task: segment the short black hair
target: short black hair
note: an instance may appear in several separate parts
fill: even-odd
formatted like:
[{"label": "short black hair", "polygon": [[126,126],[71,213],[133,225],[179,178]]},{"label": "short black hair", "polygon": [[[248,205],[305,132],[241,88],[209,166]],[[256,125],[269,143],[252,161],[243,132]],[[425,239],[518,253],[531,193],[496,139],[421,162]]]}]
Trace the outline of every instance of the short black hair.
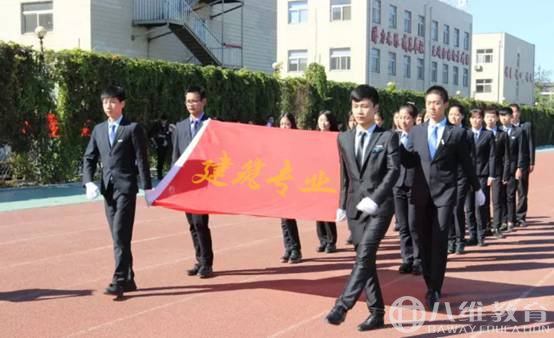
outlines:
[{"label": "short black hair", "polygon": [[484,114],[483,109],[479,108],[474,108],[470,110],[470,118],[476,115],[480,116],[482,119],[484,116]]},{"label": "short black hair", "polygon": [[416,119],[416,118],[419,114],[418,109],[413,102],[407,102],[406,103],[400,106],[398,110],[400,111],[402,109],[408,109],[409,113],[412,117],[412,118]]},{"label": "short black hair", "polygon": [[517,111],[520,111],[520,106],[518,104],[514,103],[512,103],[511,105],[510,103],[510,108],[516,108]]},{"label": "short black hair", "polygon": [[511,115],[509,116],[513,115],[513,113],[510,107],[503,107],[499,109],[498,112],[500,116]]},{"label": "short black hair", "polygon": [[376,89],[375,88],[365,84],[364,85],[360,85],[355,88],[351,93],[350,97],[351,101],[359,102],[365,99],[369,99],[374,105],[379,104],[379,95]]},{"label": "short black hair", "polygon": [[484,111],[485,116],[487,114],[493,114],[497,116],[499,115],[498,110],[496,108],[492,107],[488,108],[485,108],[485,113]]},{"label": "short black hair", "polygon": [[447,90],[443,87],[438,85],[434,85],[427,89],[426,94],[425,92],[425,97],[430,94],[436,94],[440,96],[443,100],[443,102],[448,102],[449,98],[448,99],[448,94]]},{"label": "short black hair", "polygon": [[331,112],[331,111],[326,110],[324,111],[320,111],[320,112],[318,116],[319,119],[319,116],[325,115],[327,119],[330,124],[330,131],[339,131],[338,124],[337,120]]},{"label": "short black hair", "polygon": [[185,95],[189,93],[197,93],[199,94],[201,99],[205,99],[206,97],[205,89],[200,86],[192,85],[187,88],[185,92]]},{"label": "short black hair", "polygon": [[295,118],[294,114],[285,112],[283,112],[279,118],[279,124],[282,118],[287,118],[291,124],[291,129],[297,129],[296,119]]},{"label": "short black hair", "polygon": [[121,102],[125,100],[126,96],[123,87],[114,85],[110,85],[104,89],[101,93],[101,98],[102,100],[106,98],[116,98]]},{"label": "short black hair", "polygon": [[466,111],[464,107],[462,105],[458,104],[454,104],[450,105],[450,108],[457,108],[460,113],[464,118],[466,114]]}]

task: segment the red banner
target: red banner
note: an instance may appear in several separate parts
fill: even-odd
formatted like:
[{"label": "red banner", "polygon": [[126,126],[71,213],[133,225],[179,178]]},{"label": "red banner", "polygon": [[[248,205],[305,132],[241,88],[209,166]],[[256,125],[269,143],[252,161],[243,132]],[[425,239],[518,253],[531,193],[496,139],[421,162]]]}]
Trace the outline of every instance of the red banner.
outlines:
[{"label": "red banner", "polygon": [[183,154],[155,189],[147,193],[146,197],[149,204],[193,213],[210,214],[235,214],[311,220],[334,221],[339,197],[339,163],[337,147],[337,133],[273,128],[243,124],[208,120]]}]

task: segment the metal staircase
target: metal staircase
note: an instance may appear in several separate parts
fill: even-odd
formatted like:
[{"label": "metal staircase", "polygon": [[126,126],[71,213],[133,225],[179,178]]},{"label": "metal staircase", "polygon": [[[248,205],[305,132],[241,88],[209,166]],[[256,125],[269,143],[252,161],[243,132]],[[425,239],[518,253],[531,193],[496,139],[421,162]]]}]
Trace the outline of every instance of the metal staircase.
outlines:
[{"label": "metal staircase", "polygon": [[215,65],[233,68],[242,68],[242,46],[227,44],[219,38],[209,28],[206,22],[212,18],[204,18],[194,11],[207,6],[213,6],[217,4],[238,3],[242,6],[243,1],[221,0],[134,0],[133,13],[133,25],[151,28],[157,26],[167,25],[170,31],[177,37],[202,65]]}]

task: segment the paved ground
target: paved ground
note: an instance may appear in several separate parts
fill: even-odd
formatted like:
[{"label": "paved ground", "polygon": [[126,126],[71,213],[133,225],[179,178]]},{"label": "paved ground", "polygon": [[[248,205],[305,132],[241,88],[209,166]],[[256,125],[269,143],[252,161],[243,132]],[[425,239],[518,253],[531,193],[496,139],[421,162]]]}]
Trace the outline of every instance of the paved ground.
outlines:
[{"label": "paved ground", "polygon": [[[356,332],[356,325],[368,316],[363,298],[348,315],[344,324],[336,327],[324,323],[323,318],[342,289],[352,266],[354,252],[344,244],[347,234],[344,224],[339,225],[339,252],[334,254],[315,253],[316,238],[314,222],[299,222],[305,261],[297,265],[278,263],[283,248],[279,220],[237,216],[215,216],[211,218],[215,255],[216,277],[205,280],[185,276],[184,271],[194,263],[192,245],[183,214],[160,208],[148,208],[139,200],[133,244],[138,292],[132,293],[121,303],[101,293],[110,279],[113,267],[112,249],[101,201],[76,204],[67,203],[84,202],[81,195],[67,194],[61,206],[47,204],[41,208],[24,209],[25,204],[43,205],[54,198],[46,196],[41,202],[30,193],[26,198],[14,192],[11,201],[3,190],[0,194],[0,207],[13,211],[0,211],[0,337],[108,336],[129,337],[344,337],[368,335]],[[415,311],[416,316],[425,316],[425,325],[414,332],[404,334],[392,325],[400,323],[399,312],[404,320],[412,318],[413,311],[392,304],[401,296],[411,296],[423,301],[425,288],[421,277],[398,274],[399,254],[397,233],[389,230],[380,250],[378,261],[379,275],[387,307],[386,328],[370,334],[374,336],[505,336],[502,331],[513,332],[514,336],[552,336],[554,328],[554,201],[551,195],[554,191],[551,168],[554,163],[554,151],[538,154],[538,167],[531,180],[530,227],[516,231],[503,240],[493,240],[484,248],[470,247],[467,254],[450,256],[443,298],[450,303],[452,316],[444,309],[434,316],[431,312]],[[476,302],[473,310],[466,310],[471,301]],[[502,310],[508,310],[501,318],[494,316]],[[536,329],[543,333],[529,333]]]}]

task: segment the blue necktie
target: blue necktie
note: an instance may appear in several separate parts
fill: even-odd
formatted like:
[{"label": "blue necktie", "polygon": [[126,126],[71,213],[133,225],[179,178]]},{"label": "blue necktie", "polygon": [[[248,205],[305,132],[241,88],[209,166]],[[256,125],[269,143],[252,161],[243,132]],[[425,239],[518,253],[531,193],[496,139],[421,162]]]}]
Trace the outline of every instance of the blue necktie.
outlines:
[{"label": "blue necktie", "polygon": [[193,139],[196,134],[198,130],[199,122],[199,120],[195,120],[193,123],[192,134]]},{"label": "blue necktie", "polygon": [[116,125],[114,124],[110,126],[109,133],[109,138],[110,146],[113,146],[113,144],[115,140],[116,132],[115,134],[116,129]]},{"label": "blue necktie", "polygon": [[435,155],[437,149],[438,141],[438,125],[435,125],[431,126],[432,130],[428,138],[428,144],[430,156],[431,159],[433,159]]}]

